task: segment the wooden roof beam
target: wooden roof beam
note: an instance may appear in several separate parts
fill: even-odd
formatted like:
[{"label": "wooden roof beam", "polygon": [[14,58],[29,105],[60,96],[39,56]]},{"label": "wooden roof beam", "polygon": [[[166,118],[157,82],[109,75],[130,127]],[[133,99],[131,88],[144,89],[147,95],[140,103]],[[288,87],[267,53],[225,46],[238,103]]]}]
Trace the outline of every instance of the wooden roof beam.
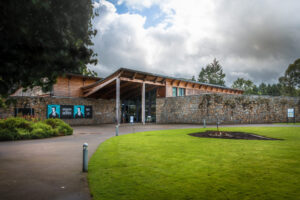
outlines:
[{"label": "wooden roof beam", "polygon": [[175,80],[174,78],[171,82],[172,87],[173,85],[175,81]]},{"label": "wooden roof beam", "polygon": [[165,86],[165,85],[159,82],[155,82],[157,83],[150,81],[145,80],[147,81],[145,81],[137,79],[132,80],[124,77],[120,77],[120,80],[123,81],[128,81],[132,82],[141,83],[145,82],[147,84],[156,85],[161,86]]},{"label": "wooden roof beam", "polygon": [[87,97],[93,93],[99,90],[107,85],[111,83],[117,79],[117,77],[111,79],[110,80],[99,85],[90,90],[89,92],[84,95],[84,97]]},{"label": "wooden roof beam", "polygon": [[121,99],[126,99],[130,97],[137,96],[139,95],[137,94],[141,94],[141,90],[140,90],[142,86],[143,85],[138,84],[132,88],[130,89],[132,90],[126,91],[121,92]]},{"label": "wooden roof beam", "polygon": [[146,80],[148,76],[149,75],[144,75],[143,81],[147,81]]},{"label": "wooden roof beam", "polygon": [[135,91],[136,91],[136,89],[141,87],[141,84],[138,84],[134,85],[130,86],[132,87],[127,87],[122,90],[120,90],[121,96],[122,98],[124,95],[127,96],[127,94],[130,94]]},{"label": "wooden roof beam", "polygon": [[[116,87],[115,86],[111,89],[109,90],[111,91],[106,92],[103,96],[103,98],[106,98],[110,96],[116,92]],[[133,84],[131,82],[127,82],[125,83],[121,83],[120,86],[120,91],[124,90],[124,87],[125,89],[130,87],[130,84]]]},{"label": "wooden roof beam", "polygon": [[135,79],[135,78],[137,74],[137,72],[135,72],[133,76],[131,78],[132,80]]}]

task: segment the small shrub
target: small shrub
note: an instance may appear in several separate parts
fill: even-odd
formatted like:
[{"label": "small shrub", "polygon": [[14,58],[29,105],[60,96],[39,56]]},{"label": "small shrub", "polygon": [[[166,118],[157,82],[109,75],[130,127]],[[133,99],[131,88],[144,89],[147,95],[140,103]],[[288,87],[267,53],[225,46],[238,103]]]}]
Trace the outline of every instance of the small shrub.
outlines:
[{"label": "small shrub", "polygon": [[55,136],[55,133],[52,127],[49,125],[43,122],[38,122],[32,125],[33,129],[30,135],[31,135],[31,138],[44,138],[48,137]]},{"label": "small shrub", "polygon": [[16,117],[17,118],[11,117],[4,120],[0,120],[2,121],[0,124],[0,128],[8,128],[6,129],[20,128],[30,130],[32,130],[32,127],[31,127],[33,123],[22,118]]},{"label": "small shrub", "polygon": [[59,124],[64,123],[62,120],[58,119],[46,119],[45,121],[44,119],[44,123],[48,124],[49,125],[53,128],[57,128],[58,125],[59,127]]},{"label": "small shrub", "polygon": [[49,125],[54,129],[57,130],[57,134],[60,135],[72,135],[73,133],[73,129],[66,123],[62,120],[58,119],[48,119],[44,120],[45,123]]},{"label": "small shrub", "polygon": [[30,139],[34,139],[51,137],[56,136],[70,135],[73,133],[73,129],[67,124],[63,121],[59,119],[49,119],[42,121],[33,120],[29,119],[27,120],[23,118],[17,118],[19,117],[16,118],[0,119],[0,140],[9,140]]},{"label": "small shrub", "polygon": [[0,120],[0,125],[1,133],[0,140],[16,140],[26,138],[24,139],[30,138],[30,133],[32,130],[32,125],[33,123],[26,120],[22,118],[12,118],[13,117],[4,120]]},{"label": "small shrub", "polygon": [[19,135],[17,130],[15,128],[13,129],[3,128],[5,129],[1,128],[0,131],[0,139],[1,141],[14,140],[20,139],[20,135]]},{"label": "small shrub", "polygon": [[68,124],[64,123],[65,124],[61,124],[54,130],[57,130],[59,135],[71,135],[73,134],[73,130]]}]

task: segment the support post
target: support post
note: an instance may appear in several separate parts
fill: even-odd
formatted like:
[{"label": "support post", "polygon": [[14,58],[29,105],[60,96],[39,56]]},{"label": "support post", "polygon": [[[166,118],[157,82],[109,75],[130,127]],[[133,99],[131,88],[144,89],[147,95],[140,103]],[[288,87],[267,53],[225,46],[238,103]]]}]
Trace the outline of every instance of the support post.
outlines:
[{"label": "support post", "polygon": [[82,171],[85,172],[89,171],[88,170],[88,143],[84,143],[83,146],[83,167]]},{"label": "support post", "polygon": [[141,99],[142,106],[141,104],[142,108],[141,111],[142,109],[142,123],[145,124],[145,82],[143,82],[142,85],[142,93],[141,97],[142,95],[142,101]]},{"label": "support post", "polygon": [[120,80],[118,77],[116,80],[116,124],[119,125],[120,121],[119,113],[120,103]]},{"label": "support post", "polygon": [[119,134],[119,125],[116,125],[116,136],[120,135]]}]

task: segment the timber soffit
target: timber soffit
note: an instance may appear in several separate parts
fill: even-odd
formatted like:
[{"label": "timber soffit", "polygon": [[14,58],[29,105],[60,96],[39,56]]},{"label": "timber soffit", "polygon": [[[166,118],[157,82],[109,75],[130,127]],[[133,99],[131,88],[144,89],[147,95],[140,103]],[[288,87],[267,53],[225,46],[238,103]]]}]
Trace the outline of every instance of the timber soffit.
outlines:
[{"label": "timber soffit", "polygon": [[152,73],[135,70],[126,68],[119,68],[119,69],[110,75],[105,78],[94,83],[86,86],[81,87],[83,90],[88,89],[105,82],[115,76],[121,73],[122,72],[130,72],[136,74],[142,74],[146,76],[150,76],[159,77],[163,78],[164,80],[168,79],[175,80],[183,82],[186,82],[194,84],[198,84],[211,87],[224,89],[236,91],[242,91],[243,93],[243,90],[233,88],[222,86],[212,84],[204,83],[196,81],[189,80],[181,78],[177,78],[163,75]]}]

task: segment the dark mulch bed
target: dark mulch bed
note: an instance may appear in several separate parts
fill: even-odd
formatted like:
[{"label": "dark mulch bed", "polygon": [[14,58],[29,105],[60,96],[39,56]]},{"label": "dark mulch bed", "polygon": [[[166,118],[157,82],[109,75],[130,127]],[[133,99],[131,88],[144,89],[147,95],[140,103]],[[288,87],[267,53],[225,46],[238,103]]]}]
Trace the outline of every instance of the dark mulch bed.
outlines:
[{"label": "dark mulch bed", "polygon": [[213,138],[232,139],[238,139],[255,140],[282,140],[280,139],[270,138],[263,136],[257,135],[250,133],[237,132],[219,131],[214,131],[208,130],[204,132],[194,133],[188,134],[191,136],[198,137]]}]

